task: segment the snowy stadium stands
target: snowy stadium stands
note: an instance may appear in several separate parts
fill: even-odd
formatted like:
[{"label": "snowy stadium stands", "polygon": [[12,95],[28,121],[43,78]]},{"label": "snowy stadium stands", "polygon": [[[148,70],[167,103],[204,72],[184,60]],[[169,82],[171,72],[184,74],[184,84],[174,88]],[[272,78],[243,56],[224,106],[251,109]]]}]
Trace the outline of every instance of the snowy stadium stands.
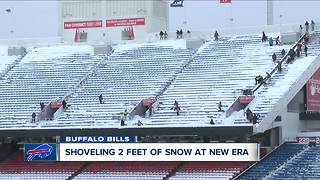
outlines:
[{"label": "snowy stadium stands", "polygon": [[[123,50],[117,48],[111,56],[101,55],[93,55],[91,46],[66,46],[34,48],[18,63],[0,79],[0,129],[45,129],[120,128],[119,120],[124,109],[132,110],[142,99],[158,97],[160,104],[150,118],[139,118],[143,123],[143,127],[209,127],[210,118],[215,121],[215,126],[231,126],[252,125],[246,118],[243,111],[234,114],[227,118],[224,112],[218,112],[218,104],[221,100],[225,111],[245,89],[254,87],[254,77],[259,74],[265,76],[275,65],[271,58],[271,53],[276,52],[279,58],[281,49],[289,50],[290,45],[270,46],[260,41],[260,36],[254,35],[243,35],[232,37],[225,37],[218,41],[211,41],[205,44],[196,52],[190,49],[180,48],[169,45],[161,45],[150,43],[131,47]],[[8,147],[3,146],[0,155],[5,160],[0,162],[0,179],[18,179],[23,175],[25,179],[66,179],[72,177],[77,179],[230,179],[245,170],[249,163],[223,163],[201,162],[192,163],[168,162],[103,162],[85,163],[81,162],[59,163],[52,162],[38,163],[23,162],[20,150],[6,158],[2,153],[7,154]],[[311,147],[293,143],[285,143],[241,175],[238,179],[258,179],[262,178],[273,179],[285,178],[316,179],[319,175],[319,146]],[[265,86],[261,86],[255,95],[255,100],[248,106],[253,112],[259,114],[259,124],[295,81],[309,66],[320,53],[316,43],[320,36],[320,32],[316,32],[311,35],[311,41],[309,45],[309,57],[301,57],[291,64],[284,64],[281,72],[276,72]],[[48,103],[52,100],[66,98],[70,107],[53,121],[42,121],[35,123],[31,123],[31,113],[40,111],[40,102]],[[182,110],[179,116],[171,109],[175,100],[180,103]],[[125,128],[136,127],[136,118],[128,122]],[[97,97],[103,93],[104,103],[100,105]]]},{"label": "snowy stadium stands", "polygon": [[[0,115],[0,129],[23,127],[24,128],[39,126],[35,124],[30,123],[30,119],[32,112],[40,112],[40,102],[48,103],[54,99],[63,97],[75,84],[79,82],[82,77],[100,60],[100,58],[92,56],[90,46],[83,47],[61,46],[59,47],[53,47],[37,48],[28,53],[23,59],[21,63],[14,68],[2,79],[0,81],[1,96],[0,103],[1,110]],[[40,126],[44,125],[48,122],[40,122]]]},{"label": "snowy stadium stands", "polygon": [[316,31],[316,32],[312,33],[310,37],[310,41],[308,44],[308,57],[304,57],[304,53],[300,58],[296,59],[294,63],[290,64],[285,63],[282,67],[282,72],[278,72],[273,75],[267,86],[264,86],[258,90],[258,91],[255,95],[256,97],[254,102],[248,106],[253,112],[259,114],[258,122],[262,121],[266,115],[274,106],[280,99],[284,94],[288,92],[290,88],[297,79],[313,61],[320,53],[320,49],[318,47],[318,40],[320,36],[320,32]]},{"label": "snowy stadium stands", "polygon": [[[276,46],[270,46],[266,43],[261,43],[260,36],[247,35],[223,39],[220,41],[211,41],[203,46],[197,53],[194,59],[191,63],[176,79],[160,99],[164,104],[160,106],[161,110],[155,112],[150,121],[144,124],[153,125],[169,126],[178,123],[181,124],[188,124],[191,126],[198,126],[209,125],[211,117],[217,122],[214,124],[222,124],[226,125],[235,124],[250,123],[246,119],[243,114],[238,117],[234,116],[227,120],[224,113],[218,111],[218,104],[220,100],[225,107],[230,106],[239,95],[242,95],[242,90],[254,86],[254,77],[260,74],[264,76],[274,65],[271,59],[271,54],[274,52],[278,53],[283,49],[288,49],[288,45]],[[181,115],[177,116],[170,109],[176,99],[182,106]]]},{"label": "snowy stadium stands", "polygon": [[[209,126],[210,119],[214,120],[216,125],[251,125],[242,112],[236,113],[225,119],[225,113],[217,111],[217,105],[221,101],[225,109],[231,105],[238,96],[242,94],[243,89],[254,87],[254,77],[259,74],[264,75],[275,66],[271,59],[271,53],[276,52],[280,58],[279,52],[283,49],[289,50],[289,45],[273,46],[260,42],[260,37],[254,34],[223,38],[218,41],[211,41],[205,44],[195,53],[191,50],[171,45],[163,45],[148,43],[121,50],[121,46],[109,57],[92,55],[92,46],[82,46],[74,47],[70,46],[35,48],[0,81],[0,89],[5,96],[0,100],[0,107],[4,108],[0,113],[0,124],[2,129],[21,127],[26,128],[63,128],[100,127],[111,128],[120,126],[119,120],[124,109],[132,110],[142,99],[158,97],[160,104],[151,118],[140,118],[145,127]],[[305,70],[306,66],[297,69],[301,62],[283,65],[283,71],[274,75],[267,86],[260,88],[254,103],[249,106],[256,113],[263,117],[286,90],[279,93],[278,84],[284,85],[288,88],[299,74],[289,69]],[[32,112],[39,112],[39,102],[48,103],[54,99],[60,99],[68,95],[67,100],[71,107],[64,113],[53,121],[40,122],[36,124],[30,122]],[[311,63],[318,52],[310,43],[310,57],[304,59],[304,63]],[[174,100],[178,101],[182,107],[180,117],[171,110]],[[97,98],[99,94],[103,94],[105,104],[99,104]],[[136,121],[128,121],[128,127],[135,126]],[[312,35],[318,37],[319,32]],[[87,75],[88,79],[83,80]]]},{"label": "snowy stadium stands", "polygon": [[[51,126],[70,126],[88,127],[92,126],[105,127],[119,127],[119,123],[120,113],[126,109],[130,110],[138,104],[142,99],[155,97],[164,87],[169,82],[173,75],[179,71],[192,57],[192,51],[185,49],[175,49],[169,46],[156,46],[151,44],[128,50],[124,52],[116,52],[109,57],[101,66],[97,68],[94,76],[89,78],[74,95],[69,98],[69,103],[73,105],[55,122],[51,123]],[[99,105],[98,96],[103,93],[104,103]]]}]

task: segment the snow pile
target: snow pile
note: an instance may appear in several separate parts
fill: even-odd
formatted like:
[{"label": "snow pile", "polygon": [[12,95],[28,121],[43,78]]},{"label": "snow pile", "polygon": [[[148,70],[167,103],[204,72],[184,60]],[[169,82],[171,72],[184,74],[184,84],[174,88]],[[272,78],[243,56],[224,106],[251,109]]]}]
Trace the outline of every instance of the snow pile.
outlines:
[{"label": "snow pile", "polygon": [[43,47],[35,48],[31,50],[25,58],[23,58],[23,63],[33,62],[38,61],[42,61],[46,59],[51,59],[63,56],[69,56],[73,54],[93,54],[93,47],[88,45],[78,45],[74,46],[70,45],[59,45],[61,46]]},{"label": "snow pile", "polygon": [[150,46],[150,45],[154,46],[165,47],[170,47],[174,49],[186,49],[186,41],[183,39],[179,40],[168,40],[160,41],[153,43],[142,43],[136,44],[138,43],[126,44],[121,44],[117,45],[114,47],[115,51],[114,53],[118,53],[120,54],[124,53],[128,50],[138,48],[145,46]]}]

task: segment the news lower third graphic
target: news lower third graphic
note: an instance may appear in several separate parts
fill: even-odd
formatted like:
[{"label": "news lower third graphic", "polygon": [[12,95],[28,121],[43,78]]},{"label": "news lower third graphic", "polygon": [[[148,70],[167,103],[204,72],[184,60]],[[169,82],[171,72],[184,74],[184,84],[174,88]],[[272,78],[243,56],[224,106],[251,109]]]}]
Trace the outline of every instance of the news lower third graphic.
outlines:
[{"label": "news lower third graphic", "polygon": [[259,145],[254,143],[60,143],[60,161],[259,161]]},{"label": "news lower third graphic", "polygon": [[57,144],[25,144],[24,157],[26,161],[259,161],[260,157],[259,156],[259,144],[253,143],[137,143],[137,136],[61,136],[57,138]]},{"label": "news lower third graphic", "polygon": [[57,151],[56,144],[49,144],[43,143],[45,144],[25,144],[24,147],[24,160],[27,161],[56,161],[57,159]]}]

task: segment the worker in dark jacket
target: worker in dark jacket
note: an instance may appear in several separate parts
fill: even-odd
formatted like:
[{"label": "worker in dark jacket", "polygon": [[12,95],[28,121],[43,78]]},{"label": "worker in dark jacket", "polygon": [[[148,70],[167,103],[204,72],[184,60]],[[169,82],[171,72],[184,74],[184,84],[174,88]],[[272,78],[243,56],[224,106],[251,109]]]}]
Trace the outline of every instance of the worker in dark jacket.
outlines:
[{"label": "worker in dark jacket", "polygon": [[217,41],[219,39],[219,35],[217,31],[215,31],[214,36],[215,40]]},{"label": "worker in dark jacket", "polygon": [[305,55],[307,58],[307,52],[308,48],[306,44],[304,48]]},{"label": "worker in dark jacket", "polygon": [[182,29],[180,29],[179,33],[181,40],[183,37],[183,33]]},{"label": "worker in dark jacket", "polygon": [[252,111],[248,108],[246,111],[246,117],[249,121],[251,123],[253,119],[253,115]]},{"label": "worker in dark jacket", "polygon": [[222,105],[221,100],[218,104],[218,112],[223,112],[225,110],[222,109]]},{"label": "worker in dark jacket", "polygon": [[164,32],[162,31],[161,30],[159,34],[160,36],[160,40],[163,40]]},{"label": "worker in dark jacket", "polygon": [[64,99],[62,102],[62,105],[64,109],[67,108],[67,103]]},{"label": "worker in dark jacket", "polygon": [[100,104],[103,104],[103,97],[101,93],[98,97]]},{"label": "worker in dark jacket", "polygon": [[287,61],[287,63],[289,63],[293,61],[294,59],[295,53],[293,49],[291,48],[289,51],[289,55]]},{"label": "worker in dark jacket", "polygon": [[123,126],[125,126],[126,125],[124,119],[121,119],[120,125]]},{"label": "worker in dark jacket", "polygon": [[40,102],[41,112],[45,107],[45,106],[43,102]]},{"label": "worker in dark jacket", "polygon": [[277,67],[279,72],[283,71],[282,70],[282,66],[280,61],[279,60]]},{"label": "worker in dark jacket", "polygon": [[273,62],[275,62],[277,58],[276,54],[274,53],[273,52],[272,58]]},{"label": "worker in dark jacket", "polygon": [[36,113],[34,111],[32,114],[32,123],[35,123],[36,115]]},{"label": "worker in dark jacket", "polygon": [[142,126],[143,124],[139,119],[137,123],[138,126]]},{"label": "worker in dark jacket", "polygon": [[175,99],[174,106],[177,106],[178,104],[178,103]]},{"label": "worker in dark jacket", "polygon": [[286,52],[285,51],[283,48],[281,52],[282,57],[284,57]]},{"label": "worker in dark jacket", "polygon": [[312,19],[311,21],[311,31],[314,31],[315,27],[315,23]]},{"label": "worker in dark jacket", "polygon": [[165,31],[164,34],[164,39],[167,39],[168,35],[167,31]]},{"label": "worker in dark jacket", "polygon": [[305,23],[305,27],[307,33],[309,30],[309,22],[307,21]]},{"label": "worker in dark jacket", "polygon": [[275,40],[277,46],[278,45],[280,44],[280,37],[278,35]]},{"label": "worker in dark jacket", "polygon": [[306,45],[309,41],[310,36],[308,32],[307,31],[304,37],[304,41]]},{"label": "worker in dark jacket", "polygon": [[267,38],[267,37],[263,31],[262,40],[262,42],[266,42]]}]

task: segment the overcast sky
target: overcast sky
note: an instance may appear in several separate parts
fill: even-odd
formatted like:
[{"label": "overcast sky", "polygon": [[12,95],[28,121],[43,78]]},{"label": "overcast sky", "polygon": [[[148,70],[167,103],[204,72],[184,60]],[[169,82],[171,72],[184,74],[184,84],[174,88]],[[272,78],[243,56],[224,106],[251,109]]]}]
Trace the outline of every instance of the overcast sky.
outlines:
[{"label": "overcast sky", "polygon": [[[241,0],[232,0],[232,4],[220,4],[218,0],[208,0],[204,1],[198,0],[185,0],[183,8],[170,8],[169,13],[169,28],[172,32],[182,27],[186,29],[195,30],[211,29],[225,27],[231,27],[230,18],[234,18],[233,27],[265,25],[267,18],[267,12],[266,8],[267,2],[263,0],[251,0],[247,1]],[[0,1],[0,19],[1,23],[0,32],[0,38],[10,38],[11,33],[15,37],[52,37],[57,36],[59,22],[58,21],[58,1]],[[320,17],[319,13],[320,5],[320,1],[300,1],[296,0],[292,1],[274,0],[274,23],[279,24],[281,20],[284,23],[302,23],[306,20],[314,20],[320,23]],[[4,10],[9,8],[13,10],[9,13]],[[281,13],[283,18],[279,18]],[[13,29],[13,33],[9,32]]]}]

